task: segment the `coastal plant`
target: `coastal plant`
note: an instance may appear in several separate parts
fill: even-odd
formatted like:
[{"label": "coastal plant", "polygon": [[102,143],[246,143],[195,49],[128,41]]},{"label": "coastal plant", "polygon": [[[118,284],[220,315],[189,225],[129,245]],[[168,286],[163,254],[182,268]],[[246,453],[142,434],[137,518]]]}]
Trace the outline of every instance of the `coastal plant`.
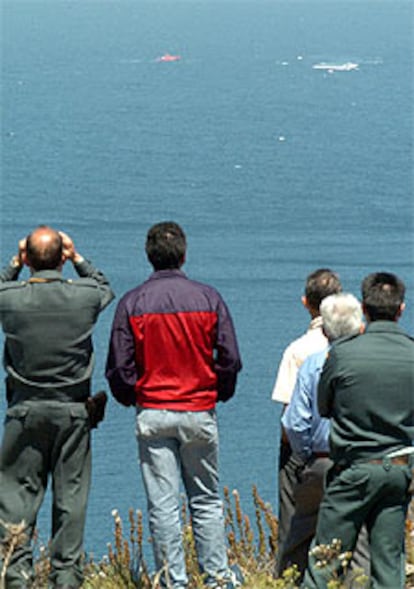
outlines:
[{"label": "coastal plant", "polygon": [[342,551],[342,543],[340,539],[333,539],[331,543],[318,545],[312,548],[309,553],[309,556],[315,559],[315,567],[326,570],[327,589],[341,589],[346,587],[359,588],[363,589],[368,587],[369,579],[362,571],[350,572],[350,565],[352,557],[352,552],[348,551]]},{"label": "coastal plant", "polygon": [[276,565],[277,549],[278,522],[270,506],[261,499],[256,486],[253,486],[252,494],[255,512],[255,519],[257,534],[256,536],[248,516],[242,510],[240,497],[238,491],[234,490],[231,497],[228,487],[224,488],[225,512],[225,522],[227,535],[229,563],[238,565],[246,578],[252,575],[260,573],[263,577],[273,578]]},{"label": "coastal plant", "polygon": [[408,517],[406,521],[406,570],[407,588],[414,589],[414,499],[410,505],[409,510]]},{"label": "coastal plant", "polygon": [[0,555],[2,562],[2,567],[0,575],[0,589],[6,589],[6,573],[13,554],[18,547],[24,544],[27,540],[26,530],[27,526],[24,520],[17,524],[8,523],[0,520],[0,525],[5,529],[0,546]]},{"label": "coastal plant", "polygon": [[[275,585],[274,573],[276,561],[277,545],[277,520],[269,505],[265,504],[254,486],[252,495],[255,508],[256,529],[255,533],[248,517],[242,510],[240,498],[237,491],[230,492],[228,488],[224,488],[225,506],[225,522],[228,544],[229,565],[238,565],[242,571],[246,581],[244,586],[256,589],[270,589],[274,587],[282,589],[289,589],[293,586],[288,574],[285,581]],[[168,569],[166,565],[151,577],[148,572],[143,556],[142,512],[129,511],[129,534],[125,535],[122,519],[115,509],[112,514],[114,519],[114,542],[108,545],[108,555],[98,563],[90,560],[85,568],[86,578],[82,589],[118,589],[123,588],[158,589],[161,573],[165,577],[168,587]],[[199,571],[190,514],[186,503],[183,498],[181,512],[183,536],[182,537],[190,589],[200,589],[204,586],[203,576]]]},{"label": "coastal plant", "polygon": [[[17,524],[12,524],[4,522],[0,519],[0,525],[4,528],[5,532],[0,543],[0,557],[2,564],[0,575],[0,589],[7,589],[6,582],[6,573],[11,561],[12,554],[21,546],[25,544],[28,540],[27,525],[24,520]],[[40,543],[37,531],[34,532],[33,537],[34,552],[37,556],[34,562],[34,575],[29,579],[27,573],[22,573],[26,589],[44,589],[48,587],[48,579],[50,571],[50,563],[49,546]]]},{"label": "coastal plant", "polygon": [[[277,552],[278,521],[269,505],[262,500],[255,486],[253,488],[254,522],[243,512],[239,492],[224,488],[224,511],[229,561],[231,565],[238,565],[245,577],[244,589],[298,589],[300,574],[295,565],[285,570],[278,579],[275,575]],[[107,553],[99,562],[90,557],[84,564],[85,579],[82,589],[159,589],[160,577],[163,573],[168,582],[168,569],[166,565],[154,574],[150,576],[143,555],[144,540],[142,511],[130,509],[128,513],[128,522],[125,526],[117,509],[112,512],[114,524],[113,541],[108,544]],[[326,569],[327,589],[362,589],[368,585],[368,580],[363,574],[356,574],[344,584],[344,576],[330,573],[330,566],[339,559],[345,573],[348,569],[350,554],[343,551],[339,539],[326,546],[315,546],[313,554],[317,559],[320,567]],[[203,577],[198,568],[193,532],[188,507],[183,498],[181,514],[183,529],[183,543],[189,580],[189,589],[200,589],[204,588]],[[0,555],[3,562],[0,575],[0,589],[5,589],[5,574],[14,550],[27,541],[26,524],[22,522],[16,525],[0,522],[6,531],[0,544]],[[48,589],[47,579],[50,569],[50,560],[48,546],[37,548],[38,557],[35,562],[35,579],[27,587],[31,589]],[[407,518],[406,531],[407,579],[406,589],[414,589],[414,515],[411,506],[411,517]]]},{"label": "coastal plant", "polygon": [[83,585],[83,589],[113,589],[117,587],[125,589],[152,589],[153,586],[148,574],[143,556],[143,534],[142,511],[130,509],[128,515],[129,525],[128,536],[124,536],[123,522],[117,510],[112,510],[112,516],[114,520],[114,536],[113,543],[108,543],[107,547],[108,553],[100,562],[96,562],[91,558],[85,567],[85,581]]},{"label": "coastal plant", "polygon": [[[30,585],[30,589],[42,589],[48,586],[48,579],[51,568],[50,555],[49,545],[40,544],[36,550],[38,555],[34,563],[34,578]],[[39,541],[38,536],[36,532],[34,539],[35,546]]]}]

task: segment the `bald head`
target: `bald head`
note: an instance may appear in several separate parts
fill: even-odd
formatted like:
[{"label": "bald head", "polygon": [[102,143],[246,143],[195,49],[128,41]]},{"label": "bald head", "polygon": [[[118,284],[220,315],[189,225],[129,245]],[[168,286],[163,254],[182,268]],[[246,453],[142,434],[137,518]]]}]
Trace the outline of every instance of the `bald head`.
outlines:
[{"label": "bald head", "polygon": [[62,255],[62,237],[57,231],[47,226],[40,226],[33,231],[27,238],[26,245],[26,263],[34,270],[57,269],[61,264],[63,260]]}]

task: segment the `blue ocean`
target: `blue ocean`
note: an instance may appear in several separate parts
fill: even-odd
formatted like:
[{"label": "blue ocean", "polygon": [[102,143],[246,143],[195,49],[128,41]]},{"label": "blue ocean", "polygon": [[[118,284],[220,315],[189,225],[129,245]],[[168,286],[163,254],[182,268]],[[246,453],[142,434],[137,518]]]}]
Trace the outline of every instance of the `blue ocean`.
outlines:
[{"label": "blue ocean", "polygon": [[[184,268],[190,277],[212,284],[222,293],[233,315],[244,364],[235,398],[218,408],[221,437],[221,484],[239,491],[244,511],[253,515],[251,488],[255,483],[263,499],[277,509],[277,458],[280,407],[269,399],[283,348],[306,329],[308,318],[299,301],[307,274],[320,266],[338,270],[345,289],[359,295],[360,280],[370,271],[387,270],[399,274],[407,284],[407,309],[401,324],[414,333],[413,60],[412,29],[414,6],[411,0],[226,0],[31,0],[2,0],[2,115],[1,260],[4,265],[16,251],[18,240],[39,224],[47,223],[72,235],[77,248],[108,275],[118,296],[145,279],[151,271],[143,251],[147,229],[155,222],[172,219],[183,225],[188,237],[188,260]],[[112,510],[116,508],[126,520],[129,507],[145,510],[145,497],[139,474],[133,412],[110,401],[107,419],[93,435],[94,471],[86,534],[86,550],[101,558],[112,535]],[[94,389],[105,388],[104,369],[109,331],[115,309],[115,302],[103,314],[95,333],[96,362]],[[39,536],[44,543],[49,537],[48,504],[39,517]],[[358,64],[350,70],[314,69],[314,64]],[[181,57],[174,61],[158,61],[165,53]],[[4,393],[0,394],[0,419],[5,413]]]}]

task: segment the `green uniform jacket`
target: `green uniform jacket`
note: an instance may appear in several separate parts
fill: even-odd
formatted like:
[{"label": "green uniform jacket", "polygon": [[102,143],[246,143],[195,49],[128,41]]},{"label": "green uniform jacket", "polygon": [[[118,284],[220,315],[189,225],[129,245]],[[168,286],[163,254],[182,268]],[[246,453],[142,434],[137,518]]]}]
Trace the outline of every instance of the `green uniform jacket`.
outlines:
[{"label": "green uniform jacket", "polygon": [[376,321],[369,324],[364,334],[340,341],[333,345],[323,370],[318,389],[318,404],[320,415],[331,418],[331,431],[330,438],[331,456],[335,463],[345,464],[382,458],[386,454],[412,445],[414,438],[414,340],[409,336],[393,321]]},{"label": "green uniform jacket", "polygon": [[5,335],[4,364],[7,375],[7,387],[9,402],[16,396],[21,398],[21,392],[31,398],[46,395],[62,395],[66,398],[83,398],[88,396],[93,365],[92,331],[99,314],[113,299],[114,295],[105,276],[88,261],[84,260],[74,265],[80,279],[67,281],[58,270],[47,270],[35,272],[28,281],[17,281],[19,270],[10,265],[0,273],[0,321]]}]

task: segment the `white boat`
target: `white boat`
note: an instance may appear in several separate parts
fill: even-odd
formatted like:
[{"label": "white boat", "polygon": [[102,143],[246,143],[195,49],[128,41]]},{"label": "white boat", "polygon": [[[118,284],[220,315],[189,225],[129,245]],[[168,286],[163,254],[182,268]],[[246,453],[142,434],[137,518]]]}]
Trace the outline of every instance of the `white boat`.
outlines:
[{"label": "white boat", "polygon": [[359,64],[352,62],[347,62],[338,64],[321,62],[312,66],[313,69],[321,70],[325,70],[329,72],[340,71],[349,71],[358,69]]}]

